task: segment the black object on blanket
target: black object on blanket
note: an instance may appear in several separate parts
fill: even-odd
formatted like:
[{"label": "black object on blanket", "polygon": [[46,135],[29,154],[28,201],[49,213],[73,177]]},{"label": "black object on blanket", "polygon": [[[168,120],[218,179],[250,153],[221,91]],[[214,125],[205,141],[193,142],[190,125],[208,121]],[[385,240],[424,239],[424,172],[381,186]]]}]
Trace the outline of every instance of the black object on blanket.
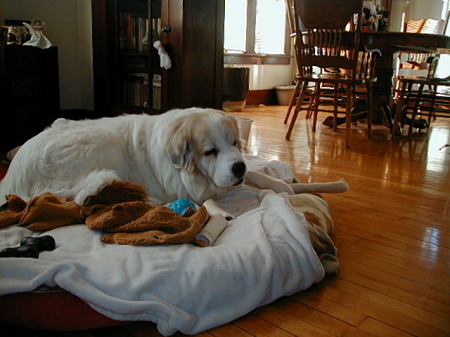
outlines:
[{"label": "black object on blanket", "polygon": [[0,253],[0,257],[21,257],[38,258],[40,252],[45,250],[50,251],[55,249],[55,241],[52,236],[46,235],[47,236],[35,237],[24,237],[20,243],[20,247],[11,248],[7,248],[3,249]]}]

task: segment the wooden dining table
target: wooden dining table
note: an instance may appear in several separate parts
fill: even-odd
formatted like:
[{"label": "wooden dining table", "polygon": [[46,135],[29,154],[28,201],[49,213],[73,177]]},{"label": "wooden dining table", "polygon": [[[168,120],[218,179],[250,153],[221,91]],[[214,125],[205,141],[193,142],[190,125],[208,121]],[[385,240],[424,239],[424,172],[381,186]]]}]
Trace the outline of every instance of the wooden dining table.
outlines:
[{"label": "wooden dining table", "polygon": [[381,50],[381,55],[376,58],[376,71],[377,81],[372,86],[372,92],[373,122],[378,124],[382,121],[380,108],[385,102],[392,110],[393,96],[393,82],[395,58],[395,54],[399,51],[417,51],[429,49],[434,50],[438,48],[450,48],[450,36],[431,34],[408,33],[398,32],[362,32],[361,39],[361,45],[370,48],[375,48]]}]

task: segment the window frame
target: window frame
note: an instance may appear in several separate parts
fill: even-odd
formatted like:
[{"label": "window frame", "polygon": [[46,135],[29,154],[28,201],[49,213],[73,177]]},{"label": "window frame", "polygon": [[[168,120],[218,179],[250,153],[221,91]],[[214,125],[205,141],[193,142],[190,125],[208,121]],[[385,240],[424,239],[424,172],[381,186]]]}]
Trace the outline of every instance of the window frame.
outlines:
[{"label": "window frame", "polygon": [[287,12],[285,13],[286,17],[285,33],[284,54],[263,54],[255,53],[255,40],[256,18],[256,10],[257,0],[248,0],[247,7],[246,48],[247,52],[238,53],[236,52],[228,52],[224,49],[224,63],[229,64],[290,64],[292,56],[291,55],[291,42]]}]

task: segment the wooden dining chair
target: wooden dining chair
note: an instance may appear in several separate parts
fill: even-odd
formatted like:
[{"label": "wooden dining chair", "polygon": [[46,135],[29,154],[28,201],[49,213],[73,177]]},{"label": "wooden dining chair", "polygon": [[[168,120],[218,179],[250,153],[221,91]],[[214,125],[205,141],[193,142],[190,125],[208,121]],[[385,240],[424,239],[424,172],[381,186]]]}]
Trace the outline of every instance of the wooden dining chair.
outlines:
[{"label": "wooden dining chair", "polygon": [[[295,17],[294,0],[286,0],[286,6],[290,30],[291,33],[290,36],[293,41],[294,49],[298,45],[295,43],[296,33],[296,27],[297,23]],[[284,124],[288,122],[292,109],[296,106],[300,91],[302,83],[299,77],[299,74],[296,74],[295,81],[295,87],[291,97],[285,117]],[[308,91],[305,94],[304,100],[310,99],[307,97]],[[295,51],[294,55],[295,59],[297,54]]]},{"label": "wooden dining chair", "polygon": [[[410,135],[414,128],[423,129],[427,129],[430,125],[432,120],[439,116],[444,117],[449,117],[449,95],[444,93],[442,88],[449,88],[449,81],[445,79],[439,79],[435,78],[437,66],[440,59],[440,53],[448,53],[449,51],[440,51],[436,49],[403,47],[405,50],[400,49],[398,53],[398,67],[395,78],[394,102],[397,104],[394,126],[391,132],[391,138],[394,139],[399,136],[405,124],[410,124],[409,133]],[[447,27],[449,19],[449,11],[445,20],[435,19],[431,18],[415,20],[409,20],[406,25],[404,31],[408,33],[427,34],[443,34]]]},{"label": "wooden dining chair", "polygon": [[[375,53],[361,50],[361,17],[364,0],[342,0],[338,1],[320,0],[293,0],[295,31],[295,53],[299,75],[300,91],[286,136],[287,141],[291,137],[299,112],[304,109],[311,109],[313,115],[312,130],[316,130],[318,111],[326,111],[333,114],[333,129],[337,130],[338,114],[345,113],[345,146],[349,148],[349,142],[352,120],[363,116],[367,121],[369,138],[371,133],[371,114],[370,107],[371,84],[377,80],[374,75],[375,61]],[[356,101],[366,100],[367,110],[353,109]],[[305,99],[308,89],[311,98],[305,108]],[[325,105],[332,105],[331,110],[325,110]]]},{"label": "wooden dining chair", "polygon": [[[295,13],[294,0],[286,0],[286,6],[290,27],[291,32],[290,36],[293,41],[294,49],[297,45],[295,42],[296,36],[296,29],[297,21],[296,23]],[[287,124],[292,110],[296,106],[302,84],[302,82],[297,72],[295,79],[295,87],[291,97],[285,117],[284,124]],[[304,103],[308,103],[310,98],[308,94],[312,91],[309,89],[305,92],[305,96],[303,97]],[[312,110],[308,109],[307,118],[311,117],[311,111]],[[297,53],[295,51],[294,56],[296,59],[298,66],[298,61],[296,57]]]},{"label": "wooden dining chair", "polygon": [[395,139],[402,135],[403,128],[407,123],[409,126],[408,135],[411,135],[414,128],[421,129],[428,129],[431,123],[431,118],[442,117],[450,118],[450,78],[440,78],[413,76],[399,76],[400,89],[398,97],[395,117],[391,134],[391,139]]},{"label": "wooden dining chair", "polygon": [[[414,48],[409,46],[397,46],[399,50],[397,54],[397,65],[396,76],[423,76],[434,77],[434,73],[439,59],[439,55],[436,50],[424,47],[422,48],[418,47]],[[448,13],[446,20],[430,18],[414,20],[407,20],[402,32],[420,34],[443,34],[444,31],[448,23]],[[397,99],[400,88],[400,82],[395,79],[394,99]]]}]

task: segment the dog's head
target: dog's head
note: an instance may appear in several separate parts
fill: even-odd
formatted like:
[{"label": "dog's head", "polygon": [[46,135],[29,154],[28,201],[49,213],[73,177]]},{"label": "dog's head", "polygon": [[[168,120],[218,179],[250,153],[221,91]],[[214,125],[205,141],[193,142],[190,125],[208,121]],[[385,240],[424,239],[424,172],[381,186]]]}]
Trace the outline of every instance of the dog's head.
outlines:
[{"label": "dog's head", "polygon": [[166,152],[176,168],[184,170],[192,174],[204,176],[217,187],[229,187],[241,184],[247,169],[242,156],[237,119],[218,110],[208,109],[190,109],[190,113],[185,113],[174,119],[170,126],[169,131],[170,135],[167,143]]}]

